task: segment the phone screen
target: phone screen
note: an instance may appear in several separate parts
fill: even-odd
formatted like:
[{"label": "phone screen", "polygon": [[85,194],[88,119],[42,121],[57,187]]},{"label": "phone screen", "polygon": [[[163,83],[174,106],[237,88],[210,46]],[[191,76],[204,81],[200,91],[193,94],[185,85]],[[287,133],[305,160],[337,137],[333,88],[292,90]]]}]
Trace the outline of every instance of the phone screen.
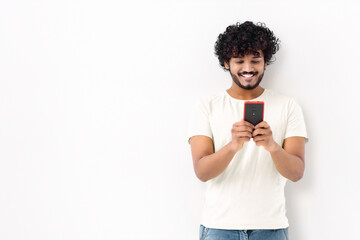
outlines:
[{"label": "phone screen", "polygon": [[244,120],[249,122],[253,124],[255,126],[259,123],[263,121],[264,111],[264,102],[258,101],[246,101],[244,105]]}]

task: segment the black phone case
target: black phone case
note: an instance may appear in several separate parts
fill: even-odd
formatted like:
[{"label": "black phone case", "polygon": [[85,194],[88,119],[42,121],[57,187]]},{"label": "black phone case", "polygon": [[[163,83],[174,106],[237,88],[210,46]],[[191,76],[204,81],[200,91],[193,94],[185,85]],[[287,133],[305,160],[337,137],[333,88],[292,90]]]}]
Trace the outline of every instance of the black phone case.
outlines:
[{"label": "black phone case", "polygon": [[263,121],[263,115],[264,107],[264,103],[245,103],[245,109],[244,116],[244,120],[249,122],[253,124],[255,126],[259,123]]}]

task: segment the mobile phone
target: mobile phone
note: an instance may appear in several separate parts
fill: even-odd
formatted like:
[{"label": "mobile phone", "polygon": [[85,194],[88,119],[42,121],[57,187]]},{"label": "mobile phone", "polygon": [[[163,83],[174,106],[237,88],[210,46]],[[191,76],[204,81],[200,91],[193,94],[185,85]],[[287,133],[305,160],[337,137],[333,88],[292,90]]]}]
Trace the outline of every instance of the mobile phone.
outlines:
[{"label": "mobile phone", "polygon": [[255,126],[259,123],[263,121],[264,113],[264,102],[260,101],[246,101],[244,104],[244,120],[248,122],[249,122]]}]

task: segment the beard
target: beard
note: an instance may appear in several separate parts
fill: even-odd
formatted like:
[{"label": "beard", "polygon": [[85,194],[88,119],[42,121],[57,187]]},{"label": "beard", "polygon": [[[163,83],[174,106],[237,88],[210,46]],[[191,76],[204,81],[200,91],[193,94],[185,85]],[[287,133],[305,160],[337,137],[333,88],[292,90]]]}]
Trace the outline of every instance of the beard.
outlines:
[{"label": "beard", "polygon": [[[264,75],[265,71],[258,77],[257,83],[256,81],[255,85],[251,86],[252,85],[245,86],[241,84],[239,80],[237,75],[233,74],[230,72],[232,78],[235,83],[241,88],[247,90],[251,90],[256,88],[260,83],[261,82]],[[240,75],[239,73],[238,75]]]}]

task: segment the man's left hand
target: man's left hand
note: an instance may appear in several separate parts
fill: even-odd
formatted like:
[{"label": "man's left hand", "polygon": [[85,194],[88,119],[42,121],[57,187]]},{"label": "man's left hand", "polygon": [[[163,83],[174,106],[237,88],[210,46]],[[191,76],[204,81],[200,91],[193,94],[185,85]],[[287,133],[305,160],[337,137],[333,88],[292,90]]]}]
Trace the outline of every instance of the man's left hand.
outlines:
[{"label": "man's left hand", "polygon": [[269,151],[270,152],[276,150],[277,146],[278,148],[280,146],[275,142],[273,138],[271,129],[267,122],[265,121],[263,121],[258,124],[255,127],[254,131],[252,132],[253,140],[256,144],[258,146],[263,146],[265,150]]}]

